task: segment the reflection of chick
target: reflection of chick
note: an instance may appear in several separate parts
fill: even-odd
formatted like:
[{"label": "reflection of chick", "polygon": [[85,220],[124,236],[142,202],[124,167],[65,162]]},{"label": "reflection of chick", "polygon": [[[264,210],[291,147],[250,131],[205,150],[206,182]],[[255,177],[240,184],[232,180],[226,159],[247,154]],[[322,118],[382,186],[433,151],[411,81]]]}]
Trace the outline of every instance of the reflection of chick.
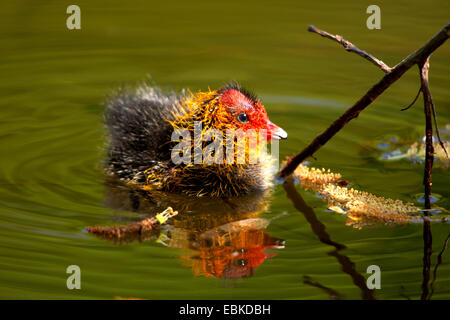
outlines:
[{"label": "reflection of chick", "polygon": [[284,240],[273,237],[262,230],[269,225],[270,221],[266,219],[254,218],[229,223],[225,225],[207,231],[201,234],[196,241],[191,243],[191,247],[196,247],[198,251],[197,255],[186,257],[189,263],[193,268],[195,275],[201,275],[211,277],[232,278],[236,278],[252,276],[255,268],[264,262],[268,258],[275,256],[275,254],[263,252],[266,248],[275,249],[279,249],[284,248]]},{"label": "reflection of chick", "polygon": [[[178,211],[178,215],[169,220],[170,225],[165,225],[134,237],[128,236],[123,242],[157,239],[161,243],[169,247],[193,251],[192,255],[182,257],[193,269],[195,274],[214,277],[234,278],[252,275],[255,268],[269,258],[275,255],[263,252],[266,248],[279,249],[284,247],[284,241],[267,234],[264,230],[272,220],[258,218],[258,215],[268,209],[270,192],[258,192],[239,197],[214,199],[208,198],[195,198],[182,195],[156,191],[150,193],[138,188],[129,188],[120,184],[111,183],[108,185],[106,202],[107,206],[116,210],[133,211],[146,215],[161,212],[164,208],[172,207]],[[108,239],[120,244],[121,239]],[[117,217],[123,221],[125,217]]]},{"label": "reflection of chick", "polygon": [[105,115],[106,123],[110,132],[109,172],[122,180],[166,191],[181,192],[192,195],[233,196],[256,191],[261,191],[270,187],[273,174],[270,158],[266,155],[256,163],[234,164],[225,163],[226,156],[221,157],[225,160],[212,164],[203,162],[199,164],[189,163],[174,164],[171,159],[172,151],[176,144],[170,139],[174,129],[185,129],[194,136],[194,121],[202,122],[202,134],[211,129],[219,130],[225,138],[227,129],[244,130],[252,129],[256,131],[265,130],[268,139],[283,139],[287,137],[286,132],[271,122],[260,100],[234,82],[218,90],[197,93],[191,97],[163,93],[160,89],[153,87],[142,87],[135,93],[128,92],[120,94],[109,102]]}]

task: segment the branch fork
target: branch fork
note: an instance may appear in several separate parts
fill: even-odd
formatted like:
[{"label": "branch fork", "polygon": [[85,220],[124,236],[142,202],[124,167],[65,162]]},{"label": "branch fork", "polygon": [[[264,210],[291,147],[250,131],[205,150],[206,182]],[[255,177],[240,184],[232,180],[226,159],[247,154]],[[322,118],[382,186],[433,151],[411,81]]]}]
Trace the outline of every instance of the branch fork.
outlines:
[{"label": "branch fork", "polygon": [[350,42],[339,35],[333,35],[325,31],[319,29],[312,25],[308,25],[308,31],[316,33],[322,36],[330,39],[335,41],[339,43],[343,46],[345,50],[349,52],[353,52],[361,56],[372,63],[377,66],[386,73],[392,72],[392,68],[390,67],[382,61],[376,58],[367,52],[360,49]]},{"label": "branch fork", "polygon": [[[449,38],[450,34],[450,23],[448,23],[426,43],[421,47],[392,68],[368,53],[358,48],[349,41],[338,35],[334,35],[310,25],[308,31],[315,33],[339,43],[343,46],[346,51],[355,53],[374,64],[387,74],[377,83],[361,98],[351,107],[346,111],[323,132],[314,138],[312,142],[298,154],[288,160],[286,166],[277,174],[282,178],[292,174],[299,164],[311,156],[324,145],[351,120],[355,118],[380,95],[403,75],[408,70],[415,65],[419,66],[421,78],[421,85],[419,93],[422,92],[424,99],[424,107],[426,122],[426,155],[424,179],[425,191],[425,208],[430,210],[431,184],[431,172],[433,161],[433,151],[432,137],[433,127],[432,116],[434,119],[434,124],[437,136],[441,146],[449,157],[440,138],[439,131],[437,125],[435,109],[428,83],[429,56]],[[411,105],[418,99],[418,94]]]}]

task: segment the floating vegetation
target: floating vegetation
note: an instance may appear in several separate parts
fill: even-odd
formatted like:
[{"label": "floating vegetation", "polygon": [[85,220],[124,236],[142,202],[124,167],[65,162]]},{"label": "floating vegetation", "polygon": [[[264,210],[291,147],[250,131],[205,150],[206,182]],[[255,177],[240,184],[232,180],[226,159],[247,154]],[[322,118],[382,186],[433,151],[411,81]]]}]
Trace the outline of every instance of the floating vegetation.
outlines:
[{"label": "floating vegetation", "polygon": [[[370,156],[376,157],[379,161],[395,161],[406,160],[410,161],[414,164],[422,164],[425,158],[425,137],[419,140],[413,141],[402,140],[395,136],[387,136],[380,140],[366,144],[363,147],[366,153],[368,151]],[[434,167],[438,167],[446,170],[450,165],[450,160],[447,156],[444,150],[440,144],[436,136],[433,136],[434,158]],[[450,150],[450,124],[447,124],[445,127],[440,129],[441,136],[443,144],[447,151]]]},{"label": "floating vegetation", "polygon": [[326,184],[339,183],[341,180],[341,174],[337,173],[331,173],[330,169],[326,170],[322,168],[323,169],[317,169],[313,167],[308,167],[302,164],[295,169],[294,174],[300,181],[300,183],[306,190],[310,189],[316,192],[320,190],[322,186]]},{"label": "floating vegetation", "polygon": [[110,239],[116,242],[132,242],[139,239],[141,240],[153,235],[152,231],[159,228],[160,225],[165,223],[169,219],[177,215],[179,211],[173,211],[172,207],[168,207],[167,209],[153,217],[142,220],[136,224],[116,226],[100,226],[88,227],[86,228],[88,232],[105,239]]},{"label": "floating vegetation", "polygon": [[411,218],[408,213],[421,211],[411,203],[404,203],[399,200],[395,200],[376,196],[372,194],[350,188],[342,187],[331,184],[327,184],[320,190],[320,194],[324,196],[328,201],[329,208],[336,212],[346,214],[350,219],[346,224],[360,228],[362,224],[372,223],[378,221],[386,224],[410,222]]},{"label": "floating vegetation", "polygon": [[[422,162],[425,158],[425,143],[421,142],[415,142],[411,144],[405,154],[408,158],[414,161],[418,162]],[[438,142],[433,143],[435,164],[440,167],[444,169],[448,168],[450,164],[450,160],[447,156],[442,148]],[[450,151],[450,141],[444,141],[443,143],[445,148]],[[435,141],[435,139],[432,140]]]},{"label": "floating vegetation", "polygon": [[[359,229],[365,226],[382,223],[389,225],[392,224],[401,224],[422,221],[421,217],[413,215],[424,211],[410,203],[405,203],[400,200],[395,200],[388,198],[381,197],[362,191],[347,187],[349,183],[341,178],[340,174],[331,172],[330,170],[310,168],[301,163],[294,172],[295,177],[299,180],[302,187],[307,190],[311,190],[319,194],[324,200],[328,201],[329,209],[335,212],[343,214],[348,217],[347,224]],[[447,219],[434,219],[432,220],[447,221]]]},{"label": "floating vegetation", "polygon": [[380,158],[384,160],[397,160],[402,159],[408,157],[399,149],[395,149],[395,150],[381,154]]}]

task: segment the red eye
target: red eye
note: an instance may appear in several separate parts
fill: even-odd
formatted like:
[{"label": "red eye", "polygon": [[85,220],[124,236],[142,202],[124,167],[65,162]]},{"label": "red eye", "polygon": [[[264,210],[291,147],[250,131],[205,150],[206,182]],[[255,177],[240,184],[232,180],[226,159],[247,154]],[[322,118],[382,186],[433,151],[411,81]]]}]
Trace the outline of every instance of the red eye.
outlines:
[{"label": "red eye", "polygon": [[240,123],[248,123],[249,121],[249,116],[244,112],[238,114],[237,119]]}]

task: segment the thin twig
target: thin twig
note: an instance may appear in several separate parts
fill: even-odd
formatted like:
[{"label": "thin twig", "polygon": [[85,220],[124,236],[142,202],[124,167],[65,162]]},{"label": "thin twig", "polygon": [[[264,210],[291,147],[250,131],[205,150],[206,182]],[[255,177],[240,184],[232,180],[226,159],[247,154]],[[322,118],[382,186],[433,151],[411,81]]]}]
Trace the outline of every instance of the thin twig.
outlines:
[{"label": "thin twig", "polygon": [[[449,158],[449,156],[444,144],[442,140],[440,135],[440,131],[438,126],[436,113],[434,103],[432,99],[431,100],[431,109],[433,117],[434,124],[437,138],[440,145],[443,150],[448,158]],[[415,98],[412,102],[411,104],[406,107],[401,109],[401,111],[405,111],[406,110],[413,106],[417,100],[419,96],[422,91],[422,86],[420,86],[419,90]]]},{"label": "thin twig", "polygon": [[420,87],[415,98],[414,99],[408,106],[401,109],[399,110],[403,111],[407,110],[413,106],[419,97],[421,92],[422,92],[422,87]]},{"label": "thin twig", "polygon": [[324,132],[320,134],[302,151],[288,161],[286,165],[279,174],[280,177],[285,177],[293,172],[297,166],[307,158],[311,156],[327,142],[351,120],[356,117],[380,95],[403,75],[408,70],[414,65],[423,62],[425,59],[448,39],[450,32],[450,23],[449,23],[420,48],[411,54],[397,65],[376,84],[358,101],[334,122]]},{"label": "thin twig", "polygon": [[434,103],[431,99],[431,107],[434,123],[436,134],[438,141],[441,147],[445,153],[447,157],[447,159],[449,159],[449,155],[441,138],[440,133],[437,122],[437,118],[435,108]]},{"label": "thin twig", "polygon": [[308,26],[308,31],[316,33],[322,36],[330,39],[335,41],[339,43],[344,47],[346,51],[356,53],[380,68],[386,73],[392,72],[390,71],[393,69],[388,66],[382,61],[376,58],[365,51],[361,50],[350,42],[339,35],[333,35],[325,31],[321,30],[311,25]]}]

